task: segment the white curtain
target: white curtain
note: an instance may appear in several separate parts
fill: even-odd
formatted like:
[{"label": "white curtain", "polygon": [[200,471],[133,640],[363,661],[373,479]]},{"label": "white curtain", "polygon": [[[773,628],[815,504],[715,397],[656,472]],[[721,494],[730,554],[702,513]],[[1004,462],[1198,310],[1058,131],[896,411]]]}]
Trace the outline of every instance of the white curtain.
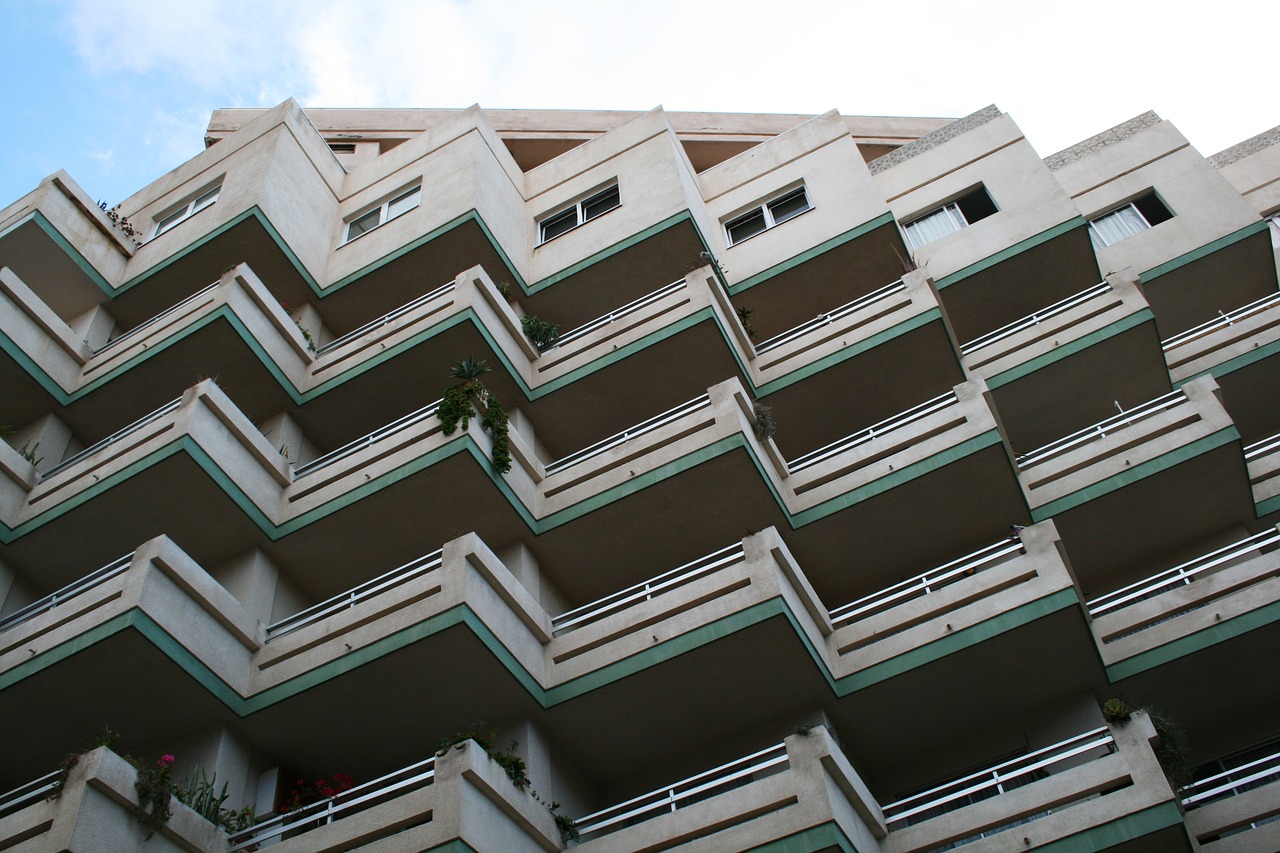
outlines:
[{"label": "white curtain", "polygon": [[955,205],[948,205],[940,210],[904,226],[904,231],[914,251],[943,237],[961,230],[967,224],[963,216]]},{"label": "white curtain", "polygon": [[1095,246],[1099,248],[1113,245],[1122,240],[1135,235],[1151,227],[1133,205],[1126,206],[1091,222],[1091,234],[1094,239]]}]

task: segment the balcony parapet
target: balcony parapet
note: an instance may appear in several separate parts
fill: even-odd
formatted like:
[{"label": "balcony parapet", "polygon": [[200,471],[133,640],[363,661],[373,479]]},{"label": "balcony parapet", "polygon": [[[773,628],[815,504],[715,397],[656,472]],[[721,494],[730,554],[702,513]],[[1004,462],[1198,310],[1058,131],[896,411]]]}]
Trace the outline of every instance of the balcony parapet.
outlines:
[{"label": "balcony parapet", "polygon": [[1259,516],[1264,516],[1280,508],[1280,433],[1247,445],[1244,449],[1246,463],[1252,491]]},{"label": "balcony parapet", "polygon": [[1174,384],[1181,384],[1206,373],[1220,374],[1236,364],[1249,362],[1276,349],[1280,336],[1280,293],[1274,293],[1229,312],[1223,312],[1216,318],[1162,341],[1162,346]]},{"label": "balcony parapet", "polygon": [[1261,852],[1275,848],[1280,839],[1280,752],[1276,752],[1260,758],[1238,763],[1221,772],[1200,780],[1180,790],[1187,829],[1205,853],[1230,853],[1234,851]]},{"label": "balcony parapet", "polygon": [[1115,275],[1107,280],[1002,327],[961,345],[962,361],[969,374],[985,379],[991,388],[996,388],[1024,374],[1020,367],[1047,360],[1055,360],[1073,352],[1088,339],[1111,334],[1152,319],[1147,303],[1135,284]]},{"label": "balcony parapet", "polygon": [[1092,628],[1103,662],[1109,667],[1208,629],[1218,630],[1233,619],[1280,601],[1280,531],[1271,529],[1213,551],[1087,602]]},{"label": "balcony parapet", "polygon": [[1238,440],[1238,434],[1217,396],[1218,386],[1211,376],[1204,376],[1169,394],[1147,402],[1029,452],[1015,455],[1019,479],[1036,519],[1047,517],[1072,495],[1121,474],[1131,479],[1166,455]]}]

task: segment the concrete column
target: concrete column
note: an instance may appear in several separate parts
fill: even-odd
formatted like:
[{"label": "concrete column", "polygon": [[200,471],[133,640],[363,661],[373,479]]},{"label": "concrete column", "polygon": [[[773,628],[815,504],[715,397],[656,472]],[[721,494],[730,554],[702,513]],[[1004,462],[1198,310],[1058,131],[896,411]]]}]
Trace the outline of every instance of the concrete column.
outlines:
[{"label": "concrete column", "polygon": [[78,338],[82,339],[86,346],[93,350],[105,344],[116,327],[115,319],[106,311],[104,306],[99,305],[92,308],[72,320],[69,325]]},{"label": "concrete column", "polygon": [[253,549],[210,569],[208,573],[239,601],[250,614],[266,625],[304,609],[311,603],[279,569],[269,557],[259,549]]},{"label": "concrete column", "polygon": [[70,427],[52,412],[15,431],[6,439],[10,445],[35,461],[35,466],[39,471],[44,472],[60,463],[65,457],[81,450],[81,445],[74,440]]},{"label": "concrete column", "polygon": [[556,615],[570,609],[562,593],[541,572],[537,558],[523,542],[517,542],[503,549],[495,550],[495,554],[514,576],[535,598],[548,614]]},{"label": "concrete column", "polygon": [[258,427],[260,431],[272,446],[276,447],[282,455],[295,466],[304,464],[320,455],[319,451],[307,438],[299,425],[287,413],[281,412],[263,421]]}]

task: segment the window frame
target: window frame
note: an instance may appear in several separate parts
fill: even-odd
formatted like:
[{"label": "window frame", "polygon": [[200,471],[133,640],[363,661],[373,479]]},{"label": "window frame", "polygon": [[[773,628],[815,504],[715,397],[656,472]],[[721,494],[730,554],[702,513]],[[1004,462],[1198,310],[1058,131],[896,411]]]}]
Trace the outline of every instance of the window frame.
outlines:
[{"label": "window frame", "polygon": [[[1001,211],[983,182],[979,183],[955,196],[950,200],[902,223],[900,227],[908,247],[913,253],[946,237],[959,232],[986,219]],[[917,242],[920,223],[943,217],[954,227],[946,233],[932,239]],[[990,213],[970,221],[963,211],[961,203],[982,192],[991,208]]]},{"label": "window frame", "polygon": [[[1105,213],[1091,217],[1088,222],[1091,241],[1096,251],[1116,245],[1130,238],[1149,230],[1175,216],[1174,212],[1153,189],[1148,189],[1125,202],[1112,208]],[[1137,231],[1109,242],[1096,226],[1098,222],[1121,215],[1126,211],[1132,211],[1145,226]],[[1149,198],[1153,198],[1161,207],[1169,215],[1153,224],[1137,204]]]},{"label": "window frame", "polygon": [[[815,209],[808,197],[807,186],[803,182],[779,192],[761,202],[756,203],[738,214],[722,220],[725,235],[728,247],[737,246],[784,223]],[[745,236],[735,239],[733,231],[735,227],[751,220],[759,216],[763,223],[763,227]],[[803,198],[805,206],[778,219],[774,209],[787,202],[793,200],[796,196]]]},{"label": "window frame", "polygon": [[[378,203],[365,208],[359,212],[343,220],[343,239],[340,245],[345,246],[372,232],[386,224],[420,207],[422,186],[420,182],[402,188],[386,197]],[[354,236],[351,231],[354,224],[369,218],[371,214],[377,214],[377,222]],[[394,205],[411,196],[415,197],[413,204],[392,214],[391,210]]]},{"label": "window frame", "polygon": [[1280,248],[1280,211],[1275,211],[1263,218],[1269,227],[1273,250],[1274,249]]},{"label": "window frame", "polygon": [[166,213],[153,218],[154,225],[150,239],[154,239],[171,230],[196,214],[210,207],[218,201],[223,183],[221,177],[216,183],[208,185],[181,203],[166,209]]},{"label": "window frame", "polygon": [[[615,179],[584,195],[575,202],[538,217],[535,221],[538,229],[538,241],[535,247],[543,245],[588,223],[622,206],[618,179]],[[587,216],[587,209],[594,203],[611,194],[614,196],[614,203]],[[568,222],[572,218],[572,223],[567,227],[548,236],[548,225],[554,223],[558,225],[561,221]]]}]

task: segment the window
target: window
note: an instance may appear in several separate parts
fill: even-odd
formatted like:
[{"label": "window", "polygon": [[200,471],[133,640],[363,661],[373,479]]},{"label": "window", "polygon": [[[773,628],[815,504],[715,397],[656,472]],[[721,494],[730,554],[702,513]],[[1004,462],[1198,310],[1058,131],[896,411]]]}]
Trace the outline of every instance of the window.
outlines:
[{"label": "window", "polygon": [[218,200],[221,183],[205,190],[190,200],[157,219],[153,238],[171,229],[181,222],[198,212],[212,205]]},{"label": "window", "polygon": [[1153,191],[1111,212],[1090,221],[1090,235],[1096,250],[1112,245],[1170,219],[1174,216]]},{"label": "window", "polygon": [[419,206],[421,186],[415,186],[392,197],[373,208],[355,217],[347,222],[344,243],[350,242],[379,226]]},{"label": "window", "polygon": [[732,246],[769,229],[811,209],[804,185],[785,193],[725,223],[729,244]]},{"label": "window", "polygon": [[540,220],[540,244],[555,238],[621,205],[618,184],[614,184],[565,209],[556,212]]},{"label": "window", "polygon": [[997,212],[996,206],[984,186],[977,189],[903,226],[903,231],[912,250],[917,250],[943,237],[956,232]]}]

